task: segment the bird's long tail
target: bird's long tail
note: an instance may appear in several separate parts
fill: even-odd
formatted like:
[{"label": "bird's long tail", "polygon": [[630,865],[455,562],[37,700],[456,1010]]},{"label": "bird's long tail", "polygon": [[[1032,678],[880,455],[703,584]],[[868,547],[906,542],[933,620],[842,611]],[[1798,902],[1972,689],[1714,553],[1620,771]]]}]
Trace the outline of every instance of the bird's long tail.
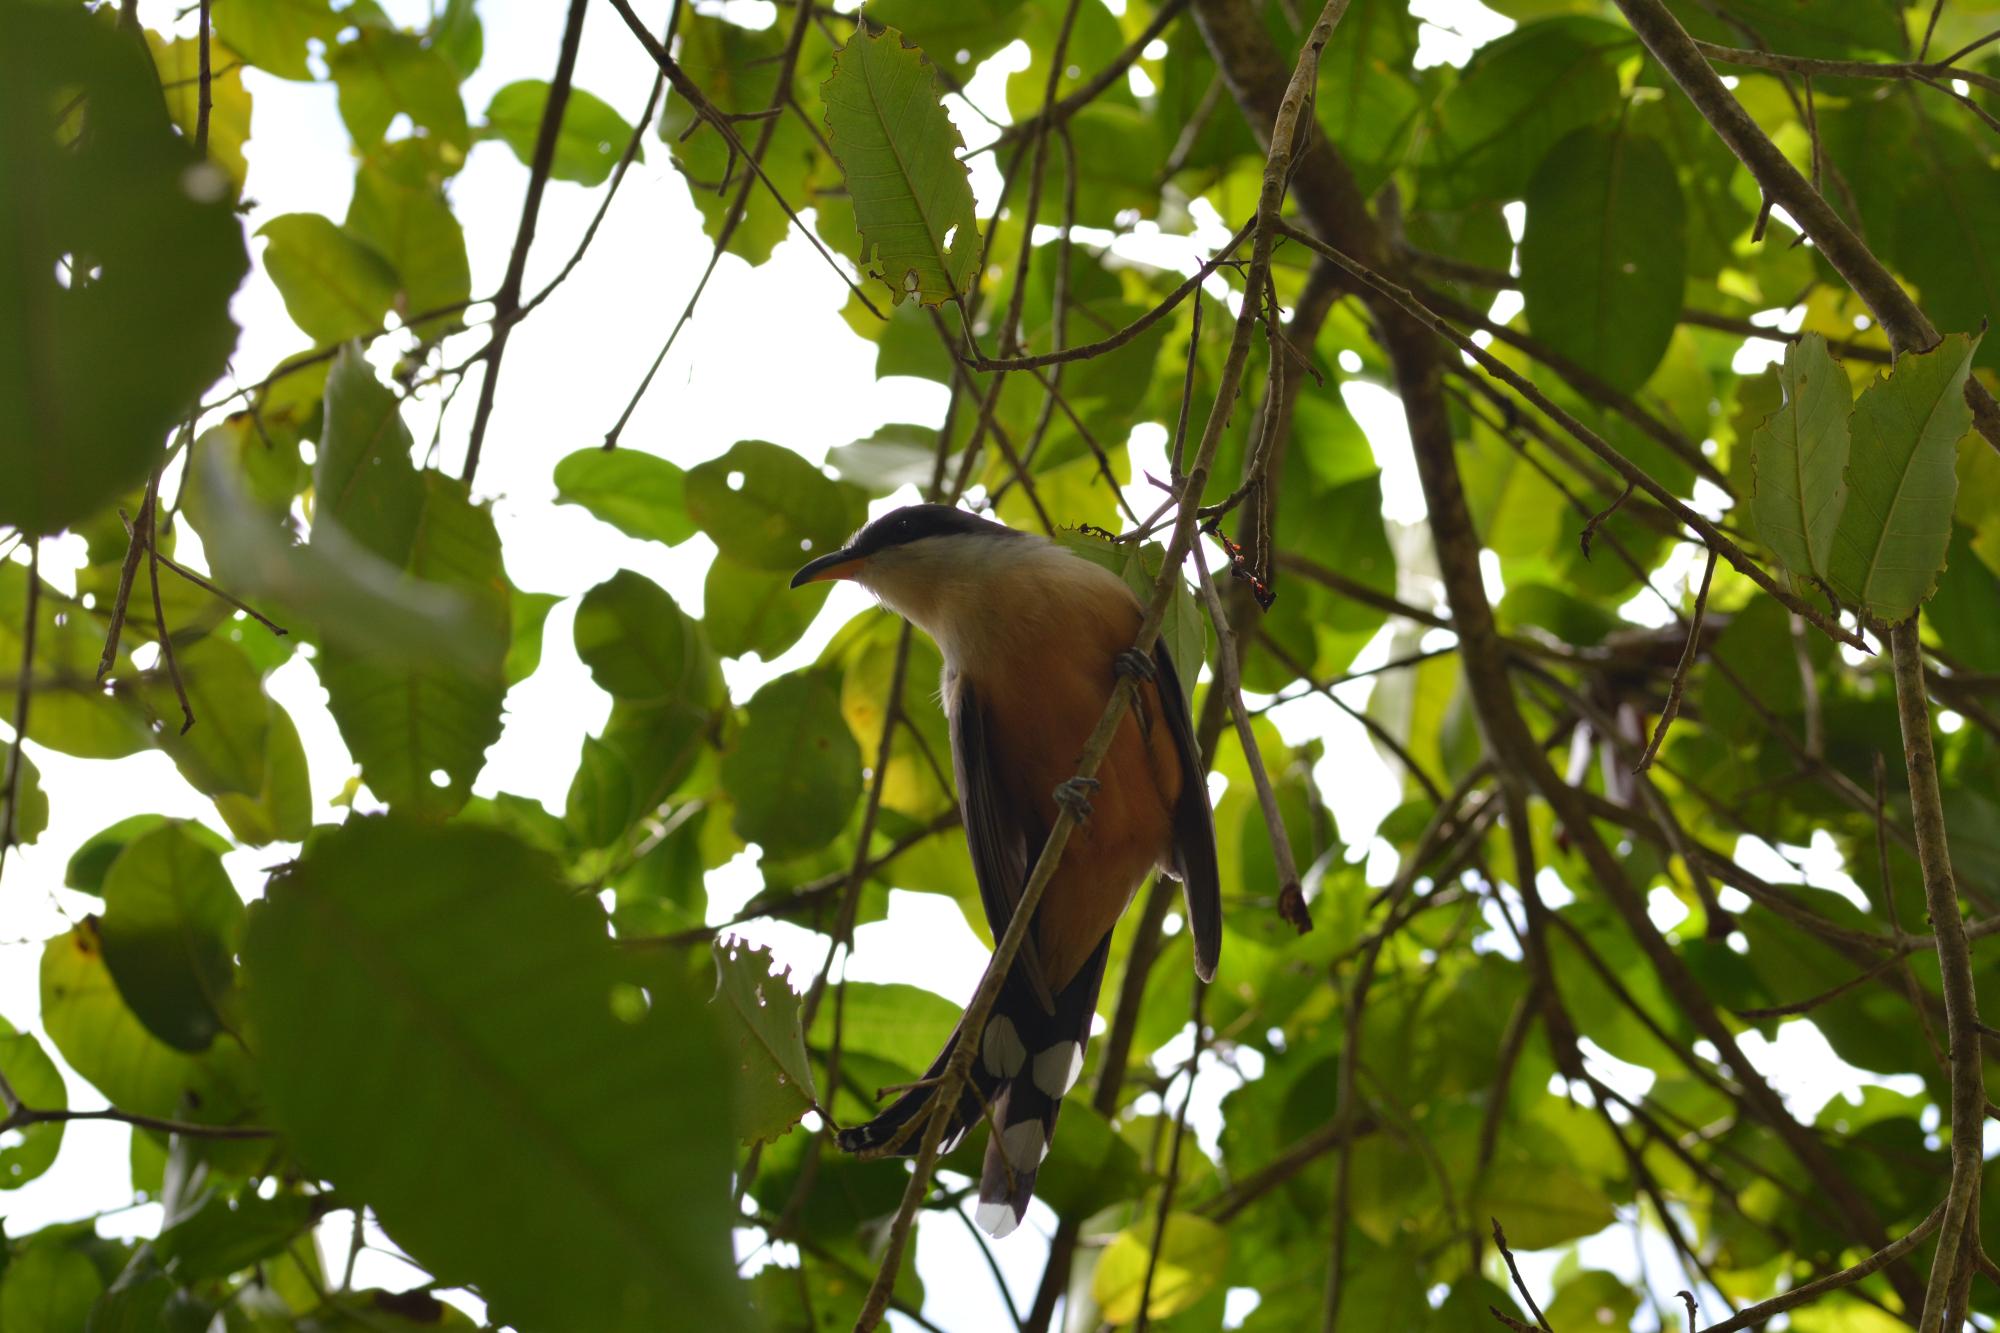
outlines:
[{"label": "bird's long tail", "polygon": [[[1054,1013],[1044,1009],[1018,964],[1009,973],[982,1034],[980,1048],[944,1138],[944,1152],[956,1146],[966,1131],[990,1114],[993,1132],[986,1150],[975,1217],[981,1227],[996,1238],[1010,1234],[1025,1216],[1040,1165],[1049,1150],[1062,1100],[1080,1074],[1110,945],[1107,935],[1069,984],[1054,996]],[[923,1132],[922,1115],[932,1106],[938,1081],[965,1031],[961,1020],[921,1081],[875,1119],[840,1132],[838,1143],[845,1151],[913,1156],[919,1151]]]}]

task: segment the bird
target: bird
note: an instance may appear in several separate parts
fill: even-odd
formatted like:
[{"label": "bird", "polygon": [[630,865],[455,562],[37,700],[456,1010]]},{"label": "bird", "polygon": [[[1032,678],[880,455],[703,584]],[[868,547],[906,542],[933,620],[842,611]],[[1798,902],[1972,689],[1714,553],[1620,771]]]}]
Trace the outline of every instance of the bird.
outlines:
[{"label": "bird", "polygon": [[[840,1148],[862,1156],[915,1155],[937,1083],[959,1041],[978,1040],[978,1054],[947,1129],[945,1152],[989,1114],[993,1128],[983,1163],[974,1221],[996,1239],[1014,1231],[1025,1216],[1065,1096],[1081,1073],[1114,926],[1147,876],[1157,869],[1181,881],[1197,977],[1213,980],[1221,944],[1220,893],[1212,815],[1186,694],[1164,644],[1145,655],[1133,650],[1144,610],[1121,576],[1056,542],[948,505],[925,503],[896,508],[865,525],[847,544],[806,563],[790,581],[793,588],[828,580],[852,580],[934,640],[944,663],[940,699],[948,719],[957,799],[986,918],[996,942],[1004,932],[1061,808],[1079,819],[982,1031],[968,1037],[962,1019],[925,1075],[876,1118],[838,1133]],[[1078,779],[1074,770],[1122,675],[1135,679],[1135,696],[1094,779]]]}]

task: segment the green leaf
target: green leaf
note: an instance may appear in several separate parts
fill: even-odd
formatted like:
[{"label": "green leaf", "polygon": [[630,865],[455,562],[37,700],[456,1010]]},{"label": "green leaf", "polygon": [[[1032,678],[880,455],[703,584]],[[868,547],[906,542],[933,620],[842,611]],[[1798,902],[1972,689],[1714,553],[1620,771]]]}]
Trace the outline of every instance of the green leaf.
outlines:
[{"label": "green leaf", "polygon": [[701,687],[707,666],[698,630],[661,587],[631,570],[622,570],[586,593],[577,609],[573,631],[576,650],[600,687],[620,699],[643,703],[672,700]]},{"label": "green leaf", "polygon": [[35,1244],[13,1257],[0,1276],[0,1325],[10,1333],[74,1333],[83,1327],[105,1283],[89,1257],[81,1250],[50,1242]]},{"label": "green leaf", "polygon": [[849,500],[847,491],[793,451],[762,441],[741,441],[722,456],[700,464],[685,475],[687,512],[724,555],[750,567],[789,574],[808,560],[839,548],[862,520],[861,505]]},{"label": "green leaf", "polygon": [[1418,44],[1417,23],[1404,4],[1386,0],[1365,0],[1349,7],[1321,58],[1314,115],[1319,126],[1356,173],[1359,187],[1369,195],[1398,163],[1427,100],[1409,74]]},{"label": "green leaf", "polygon": [[1521,288],[1527,319],[1537,338],[1624,392],[1642,386],[1663,358],[1679,316],[1686,277],[1683,203],[1672,164],[1654,139],[1624,131],[1587,128],[1572,133],[1551,149],[1527,187],[1527,220],[1520,247]]},{"label": "green leaf", "polygon": [[1567,1279],[1556,1291],[1545,1312],[1552,1327],[1581,1331],[1591,1329],[1629,1329],[1638,1309],[1639,1297],[1613,1274],[1598,1270],[1587,1270]]},{"label": "green leaf", "polygon": [[781,859],[820,848],[844,827],[862,788],[862,754],[842,716],[837,681],[818,671],[783,675],[761,688],[748,704],[746,722],[722,760],[721,781],[735,804],[734,830],[746,841],[758,843],[769,857]]},{"label": "green leaf", "polygon": [[544,624],[549,613],[562,597],[556,594],[523,591],[516,588],[511,595],[511,637],[504,668],[506,683],[511,687],[534,673],[539,666],[542,650]]},{"label": "green leaf", "polygon": [[0,88],[6,88],[5,134],[0,136],[0,476],[0,524],[43,535],[74,524],[139,485],[162,456],[162,444],[205,388],[221,374],[237,339],[228,301],[248,269],[240,226],[230,210],[228,183],[218,167],[203,164],[170,124],[145,45],[74,6],[10,5],[0,12]]},{"label": "green leaf", "polygon": [[[30,757],[23,753],[18,758],[18,773],[13,790],[0,785],[0,836],[9,836],[14,843],[32,845],[49,824],[49,801],[40,784],[39,770]],[[5,784],[5,776],[15,765],[15,747],[7,742],[0,742],[0,784]]]},{"label": "green leaf", "polygon": [[1439,104],[1425,150],[1421,192],[1425,207],[1456,207],[1485,200],[1519,198],[1550,149],[1572,131],[1608,118],[1616,110],[1619,90],[1611,49],[1635,42],[1630,31],[1593,19],[1566,17],[1526,25],[1480,49],[1457,84]]},{"label": "green leaf", "polygon": [[415,35],[385,27],[364,25],[328,56],[328,68],[339,92],[339,109],[357,147],[365,151],[379,145],[397,114],[405,114],[417,126],[461,157],[470,140],[463,103],[458,90],[459,73],[443,55],[423,45]]},{"label": "green leaf", "polygon": [[475,0],[446,0],[442,12],[437,15],[431,28],[430,45],[441,52],[452,63],[462,79],[475,71],[481,62],[484,49],[483,28],[475,7]]},{"label": "green leaf", "polygon": [[[463,231],[443,193],[444,172],[427,144],[408,140],[380,145],[360,163],[344,226],[346,233],[377,252],[396,272],[398,291],[392,303],[399,317],[427,339],[461,327],[460,309],[471,297],[471,276]],[[449,311],[430,320],[416,318],[432,311]]]},{"label": "green leaf", "polygon": [[629,827],[636,809],[631,775],[619,752],[594,737],[584,737],[582,755],[566,797],[565,822],[581,847],[605,848]]},{"label": "green leaf", "polygon": [[41,961],[40,988],[43,1027],[62,1059],[120,1109],[150,1115],[186,1119],[209,1124],[252,1124],[251,1070],[247,1056],[236,1042],[218,1042],[198,1057],[177,1050],[154,1037],[124,1003],[106,967],[96,923],[88,918],[71,931],[47,941]]},{"label": "green leaf", "polygon": [[160,814],[140,814],[118,821],[86,839],[71,856],[65,869],[64,886],[83,892],[100,895],[106,874],[124,849],[141,836],[163,826],[174,825],[188,838],[218,855],[232,850],[229,842],[203,825],[189,821],[175,821]]},{"label": "green leaf", "polygon": [[248,62],[281,78],[306,81],[313,77],[307,61],[309,42],[331,42],[345,22],[333,13],[329,0],[213,0],[213,21],[216,33]]},{"label": "green leaf", "polygon": [[399,288],[395,270],[380,253],[321,215],[295,212],[271,219],[256,233],[268,240],[263,262],[294,323],[317,343],[325,345],[378,332]]},{"label": "green leaf", "polygon": [[[1149,1320],[1166,1319],[1194,1305],[1222,1280],[1229,1258],[1229,1237],[1223,1229],[1205,1218],[1177,1210],[1168,1214],[1145,1312]],[[1153,1232],[1157,1224],[1150,1214],[1142,1224],[1119,1232],[1100,1256],[1091,1284],[1092,1295],[1104,1319],[1113,1324],[1129,1324],[1140,1316],[1146,1275],[1151,1259]]]},{"label": "green leaf", "polygon": [[[593,187],[606,181],[632,136],[632,128],[608,103],[588,92],[572,86],[565,105],[550,170],[551,177]],[[488,107],[482,136],[499,138],[506,143],[524,165],[531,165],[549,92],[546,80],[523,80],[507,84],[495,93]]]},{"label": "green leaf", "polygon": [[1829,579],[1839,597],[1887,624],[1909,617],[1930,594],[1949,547],[1956,487],[1956,444],[1972,422],[1963,390],[1976,342],[1962,335],[1950,335],[1933,351],[1901,355],[1892,371],[1863,392],[1852,414],[1852,447],[1846,477],[1850,495],[1834,534]]},{"label": "green leaf", "polygon": [[824,605],[829,587],[823,583],[792,590],[788,575],[746,567],[720,555],[710,565],[704,587],[704,624],[710,644],[724,657],[739,657],[754,653],[768,663],[800,639]]},{"label": "green leaf", "polygon": [[[913,1079],[920,1076],[945,1042],[958,1018],[961,1008],[933,992],[913,985],[872,983],[849,980],[846,987],[840,1014],[842,1051],[867,1054],[897,1065]],[[830,1048],[834,1021],[831,1005],[822,1005],[811,1035],[815,1048]]]},{"label": "green leaf", "polygon": [[303,745],[296,728],[284,707],[270,701],[262,784],[255,793],[219,793],[213,797],[217,809],[234,838],[247,846],[263,846],[273,842],[301,842],[312,825],[310,779]]},{"label": "green leaf", "polygon": [[342,348],[329,374],[325,396],[325,419],[314,471],[314,541],[327,519],[335,519],[343,532],[386,561],[400,565],[408,554],[424,504],[424,488],[411,458],[412,441],[393,392],[381,383],[356,346]]},{"label": "green leaf", "polygon": [[791,988],[788,972],[774,971],[770,951],[733,939],[715,941],[712,948],[717,974],[716,1007],[725,1047],[736,1063],[734,1118],[736,1133],[747,1143],[768,1143],[785,1135],[817,1102],[800,1019],[800,997]]},{"label": "green leaf", "polygon": [[1520,1251],[1545,1249],[1601,1230],[1616,1221],[1611,1205],[1600,1190],[1566,1166],[1526,1161],[1494,1165],[1471,1207],[1478,1216],[1496,1216],[1505,1229],[1511,1247]]},{"label": "green leaf", "polygon": [[554,863],[492,828],[425,828],[391,819],[358,818],[319,839],[252,911],[244,953],[248,1000],[273,1117],[306,1167],[372,1208],[396,1243],[446,1281],[476,1283],[500,1317],[524,1330],[742,1327],[745,1319],[730,1271],[726,1075],[710,1016],[672,966],[638,969],[611,946],[597,902],[572,892]]},{"label": "green leaf", "polygon": [[1849,418],[1853,392],[1845,370],[1831,359],[1824,337],[1816,333],[1787,348],[1782,369],[1783,405],[1755,429],[1751,442],[1755,483],[1753,506],[1759,536],[1794,576],[1802,580],[1828,577],[1835,530],[1847,502],[1846,477],[1850,447]]},{"label": "green leaf", "polygon": [[[404,570],[346,534],[324,494],[310,545],[296,545],[287,519],[254,497],[226,450],[197,451],[189,504],[201,513],[200,530],[211,568],[236,594],[272,604],[292,629],[310,625],[324,645],[348,650],[387,664],[431,665],[452,664],[463,670],[482,670],[503,647],[491,605],[496,589],[462,589],[410,579]],[[367,522],[390,519],[400,526],[403,495],[381,496],[377,512],[357,510],[357,518]],[[377,537],[393,547],[404,538]],[[421,499],[422,482],[407,488]],[[405,478],[399,476],[387,489],[402,487]]]},{"label": "green leaf", "polygon": [[629,536],[658,541],[672,548],[698,530],[686,511],[684,472],[679,466],[664,459],[628,448],[609,450],[592,447],[573,452],[557,463],[554,474],[558,503],[576,504]]},{"label": "green leaf", "polygon": [[[67,1092],[62,1076],[38,1040],[31,1034],[22,1033],[0,1017],[0,1072],[23,1105],[38,1110],[62,1111],[68,1108]],[[15,1189],[39,1177],[56,1161],[66,1128],[61,1120],[23,1126],[11,1132],[0,1146],[0,1189]]]},{"label": "green leaf", "polygon": [[177,824],[168,824],[134,839],[113,864],[102,885],[105,908],[99,927],[105,962],[128,1007],[155,1036],[181,1051],[200,1052],[237,1024],[233,948],[244,910],[215,851]]},{"label": "green leaf", "polygon": [[2000,675],[2000,579],[1975,550],[1970,528],[1955,526],[1947,565],[1924,615],[1942,644],[1970,671]]},{"label": "green leaf", "polygon": [[419,581],[459,591],[467,600],[475,633],[469,645],[479,660],[402,661],[327,645],[317,665],[330,707],[369,787],[392,807],[416,814],[449,815],[464,805],[489,747],[501,734],[511,596],[501,568],[499,539],[489,510],[472,503],[462,482],[427,471],[418,478],[422,496],[421,521],[411,535],[404,568]]},{"label": "green leaf", "polygon": [[[1897,143],[1889,161],[1902,164],[1902,179],[1907,182],[1893,231],[1896,264],[1920,289],[1922,305],[1935,324],[1945,331],[1978,332],[2000,306],[2000,267],[1993,262],[1993,237],[2000,232],[2000,183],[1986,151],[1986,144],[1930,117],[1917,116],[1913,143]],[[1976,348],[1974,365],[2000,371],[2000,340]],[[1915,180],[1904,158],[1913,150],[1929,170]]]},{"label": "green leaf", "polygon": [[234,793],[255,799],[265,788],[269,776],[268,755],[274,706],[264,692],[260,673],[242,649],[226,639],[211,635],[177,648],[179,672],[198,725],[182,730],[183,717],[170,674],[159,668],[145,674],[139,693],[140,701],[155,720],[156,741],[190,785],[210,797]]},{"label": "green leaf", "polygon": [[845,174],[862,242],[864,271],[887,282],[897,304],[908,295],[929,306],[959,298],[968,292],[982,251],[968,168],[955,156],[965,143],[941,104],[935,75],[921,52],[904,44],[902,34],[892,27],[875,34],[861,27],[835,57],[832,75],[821,88],[831,144]]}]

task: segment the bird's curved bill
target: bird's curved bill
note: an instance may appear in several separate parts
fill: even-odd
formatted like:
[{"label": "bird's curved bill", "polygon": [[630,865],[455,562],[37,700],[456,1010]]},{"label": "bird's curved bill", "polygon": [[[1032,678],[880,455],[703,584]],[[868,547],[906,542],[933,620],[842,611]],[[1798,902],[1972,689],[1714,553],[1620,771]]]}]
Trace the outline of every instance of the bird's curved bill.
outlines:
[{"label": "bird's curved bill", "polygon": [[867,557],[856,554],[851,548],[843,548],[812,560],[797,571],[791,580],[790,587],[795,589],[814,582],[855,578]]}]

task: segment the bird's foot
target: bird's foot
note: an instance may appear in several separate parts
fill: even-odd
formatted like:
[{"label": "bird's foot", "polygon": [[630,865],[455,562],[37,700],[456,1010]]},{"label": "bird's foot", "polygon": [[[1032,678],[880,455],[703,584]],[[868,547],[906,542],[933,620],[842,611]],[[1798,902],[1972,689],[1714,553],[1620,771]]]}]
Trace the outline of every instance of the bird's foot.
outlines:
[{"label": "bird's foot", "polygon": [[1052,794],[1053,798],[1058,806],[1069,813],[1079,823],[1086,822],[1091,816],[1090,794],[1100,787],[1100,782],[1095,778],[1073,777],[1056,786]]},{"label": "bird's foot", "polygon": [[1141,681],[1153,681],[1157,674],[1157,666],[1150,655],[1133,648],[1127,648],[1117,654],[1114,660],[1114,669],[1118,675]]}]

